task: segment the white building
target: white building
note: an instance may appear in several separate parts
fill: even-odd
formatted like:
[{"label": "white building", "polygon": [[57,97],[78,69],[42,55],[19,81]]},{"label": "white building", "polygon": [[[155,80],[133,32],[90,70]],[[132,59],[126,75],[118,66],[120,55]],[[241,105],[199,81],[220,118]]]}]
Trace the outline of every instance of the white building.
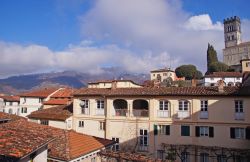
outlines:
[{"label": "white building", "polygon": [[242,82],[242,76],[243,74],[239,72],[213,72],[212,74],[206,75],[204,76],[203,81],[203,85],[206,86],[217,86],[219,80],[223,80],[224,81],[224,85],[229,86],[236,86],[241,84]]},{"label": "white building", "polygon": [[[2,112],[5,112],[11,114],[19,115],[19,108],[20,108],[19,106],[20,100],[19,96],[0,96],[0,97],[3,101],[3,103],[0,103],[1,104],[3,104],[2,107]],[[0,106],[1,108],[1,105]]]},{"label": "white building", "polygon": [[176,75],[175,71],[173,71],[169,69],[165,68],[166,69],[161,69],[150,71],[150,79],[153,80],[157,80],[161,82],[163,82],[165,79],[170,78],[173,80],[171,81],[184,80],[185,80],[184,76],[183,78],[178,78]]},{"label": "white building", "polygon": [[0,99],[0,112],[3,112],[4,110],[4,101],[1,97]]},{"label": "white building", "polygon": [[29,121],[37,123],[44,125],[48,125],[56,128],[65,129],[69,130],[72,129],[72,122],[73,108],[73,104],[69,104],[71,105],[63,105],[51,107],[46,109],[42,109],[37,111],[32,112],[31,114],[27,116],[29,119]]},{"label": "white building", "polygon": [[59,90],[61,89],[55,88],[44,88],[46,89],[33,90],[35,91],[28,92],[20,95],[20,114],[18,115],[25,117],[31,113],[31,112],[36,111],[42,108],[43,103],[44,101],[48,101],[50,99],[50,95],[51,96]]},{"label": "white building", "polygon": [[101,81],[93,82],[89,82],[88,84],[88,88],[137,88],[142,87],[142,86],[130,80],[103,80]]}]

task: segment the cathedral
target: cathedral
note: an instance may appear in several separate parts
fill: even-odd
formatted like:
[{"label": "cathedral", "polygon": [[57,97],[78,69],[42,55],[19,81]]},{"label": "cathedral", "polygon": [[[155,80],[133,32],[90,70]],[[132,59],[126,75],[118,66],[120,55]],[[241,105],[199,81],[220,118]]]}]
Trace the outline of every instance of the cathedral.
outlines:
[{"label": "cathedral", "polygon": [[225,47],[223,50],[223,62],[238,71],[239,66],[240,68],[241,60],[250,59],[250,41],[246,42],[242,42],[241,35],[241,22],[239,17],[235,16],[230,18],[224,19],[224,33]]}]

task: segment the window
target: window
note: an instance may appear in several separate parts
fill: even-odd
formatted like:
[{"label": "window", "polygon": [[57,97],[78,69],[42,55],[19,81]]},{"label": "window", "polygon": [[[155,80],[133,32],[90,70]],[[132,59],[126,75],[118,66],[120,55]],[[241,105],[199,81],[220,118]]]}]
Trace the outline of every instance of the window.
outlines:
[{"label": "window", "polygon": [[226,162],[227,160],[227,159],[226,155],[217,155],[217,161],[220,162]]},{"label": "window", "polygon": [[188,111],[189,107],[189,105],[188,101],[184,100],[180,100],[182,101],[179,101],[179,110],[182,111]]},{"label": "window", "polygon": [[42,101],[42,98],[39,98],[39,103],[43,102]]},{"label": "window", "polygon": [[22,107],[21,109],[21,113],[27,113],[27,107]]},{"label": "window", "polygon": [[169,102],[167,101],[159,101],[159,110],[166,110],[167,111],[169,106]]},{"label": "window", "polygon": [[190,156],[189,152],[182,152],[181,155],[181,162],[190,162]]},{"label": "window", "polygon": [[113,141],[117,142],[113,145],[112,150],[115,151],[119,151],[120,150],[119,143],[119,138],[113,137],[112,136],[112,141]]},{"label": "window", "polygon": [[196,133],[196,137],[201,137],[199,136],[204,137],[214,137],[214,128],[213,127],[203,126],[196,126],[195,129]]},{"label": "window", "polygon": [[105,122],[99,122],[100,126],[99,125],[99,130],[105,130]]},{"label": "window", "polygon": [[190,126],[182,125],[181,128],[181,136],[190,136]]},{"label": "window", "polygon": [[104,100],[97,100],[97,109],[104,109]]},{"label": "window", "polygon": [[41,124],[44,125],[49,125],[49,121],[47,120],[41,120]]},{"label": "window", "polygon": [[204,100],[200,101],[201,112],[202,111],[203,111],[207,112],[208,110],[208,101],[207,100]]},{"label": "window", "polygon": [[79,121],[79,127],[84,127],[84,121]]},{"label": "window", "polygon": [[207,119],[208,117],[208,101],[206,100],[201,100],[200,103],[200,118],[203,119]]},{"label": "window", "polygon": [[83,114],[88,114],[89,112],[89,100],[83,100],[80,102],[81,112]]},{"label": "window", "polygon": [[26,97],[22,98],[24,99],[24,102],[22,103],[26,103]]},{"label": "window", "polygon": [[245,139],[245,134],[247,131],[243,128],[230,128],[230,134],[231,138],[236,139]]},{"label": "window", "polygon": [[243,113],[243,101],[241,100],[235,100],[235,112],[238,113]]},{"label": "window", "polygon": [[207,153],[201,153],[200,156],[200,162],[209,162],[209,154]]},{"label": "window", "polygon": [[170,135],[170,125],[154,125],[154,135],[160,134],[163,135]]},{"label": "window", "polygon": [[140,147],[138,148],[142,151],[147,151],[148,141],[148,130],[144,129],[140,129],[139,136],[139,141]]},{"label": "window", "polygon": [[11,114],[13,114],[13,110],[10,108],[8,113]]},{"label": "window", "polygon": [[13,102],[9,102],[9,105],[12,106],[13,104]]}]

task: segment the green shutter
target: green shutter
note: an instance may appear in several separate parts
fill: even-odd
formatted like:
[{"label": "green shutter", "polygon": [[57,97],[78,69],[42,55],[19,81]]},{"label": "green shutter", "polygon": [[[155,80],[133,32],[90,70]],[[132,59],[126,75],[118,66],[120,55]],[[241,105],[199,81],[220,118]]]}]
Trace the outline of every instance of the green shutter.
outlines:
[{"label": "green shutter", "polygon": [[158,133],[158,126],[156,125],[154,125],[154,135],[157,135]]}]

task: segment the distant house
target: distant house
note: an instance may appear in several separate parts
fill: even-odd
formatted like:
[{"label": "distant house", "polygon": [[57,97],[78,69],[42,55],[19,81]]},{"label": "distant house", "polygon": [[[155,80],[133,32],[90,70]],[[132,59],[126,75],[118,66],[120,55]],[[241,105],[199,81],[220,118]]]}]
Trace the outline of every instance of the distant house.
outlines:
[{"label": "distant house", "polygon": [[3,112],[4,110],[4,101],[1,97],[0,95],[0,112]]},{"label": "distant house", "polygon": [[19,115],[19,109],[20,97],[18,96],[0,96],[0,97],[3,101],[2,110],[2,112],[6,112],[6,113]]},{"label": "distant house", "polygon": [[33,112],[29,115],[27,117],[29,118],[29,122],[30,121],[41,124],[63,129],[72,129],[72,122],[73,108],[73,104],[69,104],[71,105],[62,105],[53,107],[46,109],[41,109]]},{"label": "distant house", "polygon": [[26,117],[28,115],[32,112],[42,108],[43,103],[44,101],[48,101],[50,99],[50,95],[51,96],[59,90],[58,88],[46,88],[42,89],[36,90],[30,92],[24,93],[20,95],[20,114],[18,115]]},{"label": "distant house", "polygon": [[29,122],[21,117],[3,113],[0,113],[0,121],[7,118],[9,122],[0,124],[0,161],[15,161],[28,162],[32,161],[37,162],[47,162],[45,161],[54,162],[101,162],[100,157],[96,154],[102,150],[108,149],[112,147],[115,141],[108,140],[101,138],[91,136],[78,133],[72,130],[66,130],[55,128],[48,126],[37,124],[38,123]]},{"label": "distant house", "polygon": [[162,69],[154,70],[150,72],[150,76],[151,80],[156,80],[162,82],[166,79],[170,78],[173,80],[171,81],[185,80],[184,76],[183,78],[178,78],[176,75],[175,71],[170,70],[169,68],[164,68],[166,69]]},{"label": "distant house", "polygon": [[89,82],[88,84],[88,88],[137,88],[142,87],[142,86],[130,80],[100,80],[102,81],[93,82]]},{"label": "distant house", "polygon": [[49,100],[43,102],[43,107],[44,109],[56,106],[63,105],[68,105],[72,102],[73,94],[75,90],[76,89],[68,88],[62,88],[60,89],[52,95],[51,95]]},{"label": "distant house", "polygon": [[214,72],[211,74],[205,75],[203,79],[203,85],[206,86],[217,86],[219,80],[223,80],[224,81],[224,85],[229,86],[233,86],[240,85],[242,82],[242,78],[243,74],[239,72]]}]

